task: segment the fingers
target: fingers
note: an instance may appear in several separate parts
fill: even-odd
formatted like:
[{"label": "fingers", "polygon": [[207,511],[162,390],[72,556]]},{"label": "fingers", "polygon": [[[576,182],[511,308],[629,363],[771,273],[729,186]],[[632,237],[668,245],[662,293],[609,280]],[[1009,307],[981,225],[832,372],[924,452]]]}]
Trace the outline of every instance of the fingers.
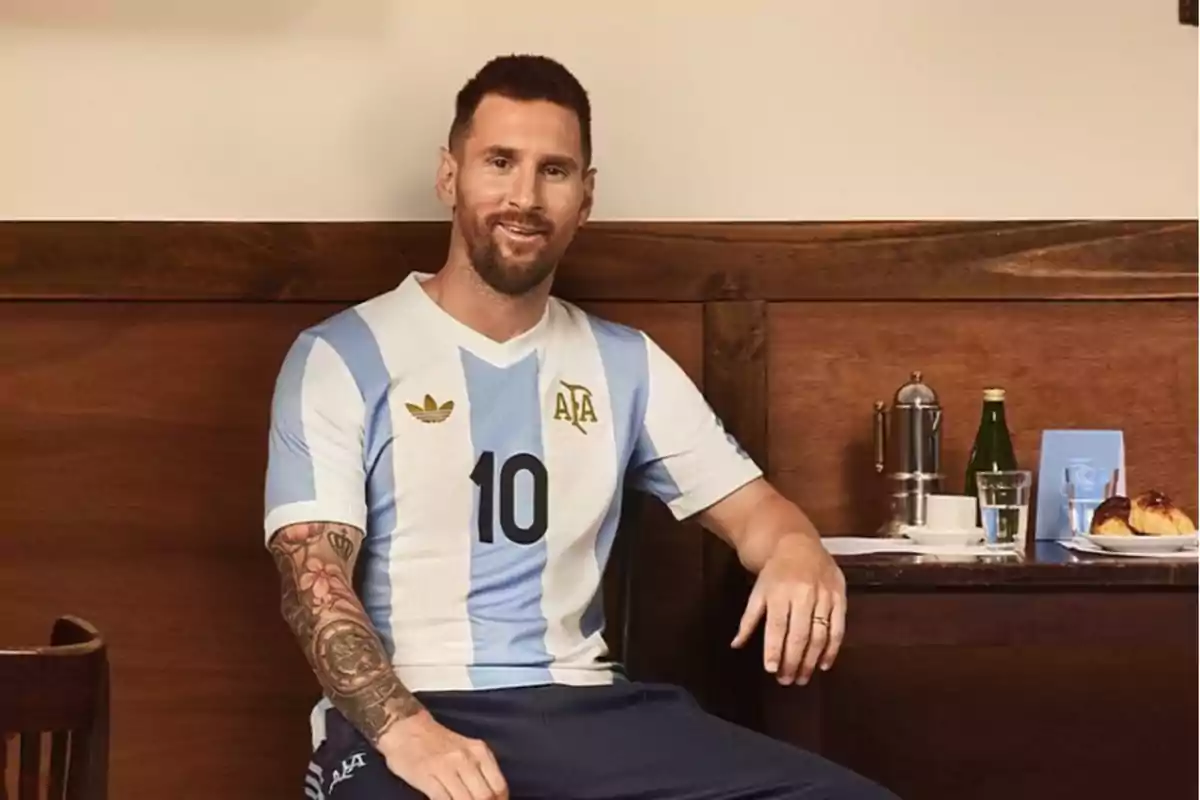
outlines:
[{"label": "fingers", "polygon": [[468,788],[464,781],[462,776],[456,771],[445,771],[437,774],[435,777],[444,787],[450,800],[475,800],[476,795]]},{"label": "fingers", "polygon": [[731,644],[735,649],[743,646],[752,634],[762,616],[765,609],[764,594],[757,583],[752,591],[741,619],[737,633]]},{"label": "fingers", "polygon": [[434,774],[428,774],[424,779],[412,784],[413,788],[415,789],[430,800],[452,800],[452,796]]},{"label": "fingers", "polygon": [[771,597],[767,597],[767,621],[765,629],[764,656],[764,667],[768,672],[775,673],[779,668],[783,654],[784,645],[788,629],[791,604],[789,596],[776,593]]},{"label": "fingers", "polygon": [[830,669],[838,655],[844,637],[847,603],[844,593],[839,592],[834,594],[834,602],[830,620],[830,627],[829,638],[821,664],[822,672]]},{"label": "fingers", "polygon": [[469,761],[459,766],[457,775],[468,792],[465,800],[493,800],[496,796],[488,784],[483,775],[479,764],[474,761]]},{"label": "fingers", "polygon": [[809,586],[801,586],[792,590],[787,598],[790,609],[785,645],[783,663],[777,675],[777,680],[784,685],[794,682],[811,637],[819,632],[814,627],[812,618],[814,611],[814,589]]},{"label": "fingers", "polygon": [[427,773],[422,781],[413,786],[433,800],[508,800],[509,795],[506,783],[490,750],[483,742],[476,742],[463,749],[446,754],[437,767]]},{"label": "fingers", "polygon": [[818,598],[811,615],[811,632],[800,670],[799,681],[802,685],[807,684],[811,678],[812,674],[825,651],[829,638],[831,623],[830,619],[834,604],[833,593],[827,589],[821,588],[818,593]]},{"label": "fingers", "polygon": [[509,794],[506,781],[492,752],[485,744],[481,743],[476,754],[481,773],[488,786],[497,800],[508,800]]},{"label": "fingers", "polygon": [[766,590],[762,582],[757,582],[749,598],[731,646],[737,648],[745,645],[765,614],[764,649],[764,669],[775,675],[781,684],[807,684],[818,667],[823,671],[831,668],[839,652],[845,633],[846,601],[844,583],[839,572],[833,580],[822,580],[818,583],[776,583]]}]

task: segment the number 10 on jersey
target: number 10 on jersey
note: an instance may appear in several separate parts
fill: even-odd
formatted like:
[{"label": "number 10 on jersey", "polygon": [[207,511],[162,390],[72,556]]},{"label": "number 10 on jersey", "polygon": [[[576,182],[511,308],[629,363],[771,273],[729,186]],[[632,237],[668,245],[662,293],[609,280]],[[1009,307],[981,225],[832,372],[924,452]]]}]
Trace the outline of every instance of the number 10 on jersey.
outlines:
[{"label": "number 10 on jersey", "polygon": [[[469,477],[479,487],[478,534],[480,542],[489,543],[494,542],[495,501],[499,494],[499,523],[504,536],[515,543],[525,545],[534,544],[544,536],[548,527],[548,478],[545,466],[536,456],[528,453],[517,453],[508,458],[497,468],[495,452],[482,451]],[[532,488],[520,487],[525,490],[519,504],[525,512],[522,516],[530,520],[523,526],[517,520],[518,493],[517,478],[523,472],[527,472],[532,480]]]}]

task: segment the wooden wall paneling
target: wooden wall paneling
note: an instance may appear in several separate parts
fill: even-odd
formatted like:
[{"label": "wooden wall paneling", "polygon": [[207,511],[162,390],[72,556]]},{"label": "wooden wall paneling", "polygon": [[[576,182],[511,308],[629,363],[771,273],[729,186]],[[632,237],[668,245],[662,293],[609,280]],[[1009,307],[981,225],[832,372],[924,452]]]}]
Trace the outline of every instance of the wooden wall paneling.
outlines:
[{"label": "wooden wall paneling", "polygon": [[[155,223],[0,222],[0,299],[0,333],[0,583],[6,606],[0,639],[40,640],[50,618],[67,610],[95,620],[111,641],[113,666],[113,795],[199,797],[236,790],[246,796],[280,796],[296,790],[307,750],[307,714],[317,686],[278,617],[276,579],[261,547],[261,499],[269,395],[281,357],[297,331],[350,303],[395,286],[409,270],[438,268],[448,232],[442,223]],[[1163,488],[1196,513],[1196,221],[1054,221],[791,224],[613,223],[588,225],[563,263],[559,291],[601,315],[647,329],[706,392],[726,424],[786,494],[798,500],[825,533],[868,533],[882,518],[871,502],[877,479],[870,463],[870,403],[889,396],[914,368],[923,369],[946,403],[950,429],[945,454],[952,487],[958,486],[984,383],[1002,382],[1010,389],[1010,418],[1022,462],[1036,468],[1037,430],[1067,424],[1126,428],[1132,486]],[[641,677],[679,682],[712,699],[718,711],[754,724],[754,702],[740,699],[741,674],[761,677],[761,636],[738,655],[727,650],[750,583],[728,549],[694,525],[677,525],[659,503],[649,503],[638,538],[634,641]],[[788,697],[828,697],[792,687]]]},{"label": "wooden wall paneling", "polygon": [[1178,17],[1181,24],[1196,26],[1200,25],[1200,4],[1195,0],[1179,0],[1178,9]]},{"label": "wooden wall paneling", "polygon": [[249,796],[279,796],[281,771],[290,771],[293,784],[304,769],[306,716],[315,685],[278,615],[278,583],[262,545],[261,501],[270,392],[282,355],[300,328],[332,312],[330,305],[7,303],[0,305],[0,521],[0,595],[6,599],[3,638],[40,639],[56,614],[74,612],[96,623],[109,641],[112,664],[112,796],[215,796],[235,784]]},{"label": "wooden wall paneling", "polygon": [[[705,304],[704,346],[705,360],[704,394],[728,431],[769,476],[769,457],[767,421],[767,304],[762,301],[716,301]],[[704,531],[704,588],[707,630],[705,651],[710,673],[705,702],[711,711],[750,728],[761,728],[758,688],[762,673],[763,640],[761,630],[739,651],[728,646],[736,632],[754,581],[739,561],[734,550],[710,533]]]},{"label": "wooden wall paneling", "polygon": [[765,413],[767,406],[767,303],[760,301],[723,301],[706,303],[704,307],[704,348],[705,378],[702,388],[708,400],[728,431],[764,470],[768,468],[767,421]]},{"label": "wooden wall paneling", "polygon": [[[262,546],[261,512],[270,395],[282,356],[299,330],[340,310],[343,304],[0,302],[0,522],[0,597],[6,598],[0,642],[41,641],[53,616],[71,611],[96,622],[110,642],[113,668],[113,796],[224,796],[231,785],[246,796],[275,797],[298,791],[308,747],[307,714],[319,690],[278,614],[278,580]],[[695,685],[694,651],[701,594],[702,543],[671,522],[648,537],[650,587],[640,610],[652,635],[641,653],[653,673]],[[607,304],[592,306],[600,314],[645,328],[699,383],[703,372],[700,305]],[[683,629],[675,640],[661,632]]]},{"label": "wooden wall paneling", "polygon": [[[582,229],[563,262],[556,285],[564,297],[585,300],[650,301],[864,299],[1195,298],[1197,294],[1197,224],[1195,220],[1062,221],[754,223],[592,223]],[[439,222],[242,222],[0,222],[0,298],[356,301],[393,287],[410,269],[437,270],[444,258],[449,227]]]},{"label": "wooden wall paneling", "polygon": [[1197,305],[1190,301],[1100,302],[1046,302],[986,303],[782,303],[769,306],[770,356],[770,457],[773,474],[784,492],[808,509],[823,534],[870,534],[884,519],[881,482],[873,467],[871,415],[874,399],[890,402],[894,391],[918,368],[940,396],[944,408],[943,459],[948,491],[961,491],[966,460],[978,424],[984,386],[999,385],[1008,389],[1007,418],[1021,466],[1037,471],[1041,430],[1057,428],[1112,428],[1124,430],[1131,492],[1154,487],[1168,493],[1196,519],[1197,501]]}]

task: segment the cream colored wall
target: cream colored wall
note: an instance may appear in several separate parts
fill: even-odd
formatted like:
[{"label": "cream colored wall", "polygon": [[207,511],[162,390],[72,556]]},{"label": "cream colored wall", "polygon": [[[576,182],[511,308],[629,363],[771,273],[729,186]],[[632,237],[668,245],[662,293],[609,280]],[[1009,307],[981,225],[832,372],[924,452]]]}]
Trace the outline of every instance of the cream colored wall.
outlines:
[{"label": "cream colored wall", "polygon": [[1194,217],[1197,213],[1197,34],[1176,22],[1176,0],[739,0],[735,2],[455,0],[0,0],[0,218],[257,219],[441,219],[431,188],[432,172],[458,87],[487,57],[507,51],[537,51],[560,58],[579,76],[594,98],[599,219],[765,219],[1089,217]]}]

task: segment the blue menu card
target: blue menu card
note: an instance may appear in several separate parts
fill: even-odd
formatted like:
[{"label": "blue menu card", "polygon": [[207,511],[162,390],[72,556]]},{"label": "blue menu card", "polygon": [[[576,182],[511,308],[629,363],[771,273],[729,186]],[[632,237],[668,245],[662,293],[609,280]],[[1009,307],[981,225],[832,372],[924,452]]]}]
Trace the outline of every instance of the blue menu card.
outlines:
[{"label": "blue menu card", "polygon": [[[1104,499],[1107,486],[1112,480],[1114,470],[1119,470],[1115,488],[1109,488],[1109,494],[1126,495],[1126,474],[1123,432],[1119,430],[1043,430],[1038,478],[1035,538],[1039,540],[1070,539],[1072,535],[1068,505],[1068,476],[1079,507],[1085,506],[1092,510]],[[1091,521],[1088,513],[1081,526]]]}]

